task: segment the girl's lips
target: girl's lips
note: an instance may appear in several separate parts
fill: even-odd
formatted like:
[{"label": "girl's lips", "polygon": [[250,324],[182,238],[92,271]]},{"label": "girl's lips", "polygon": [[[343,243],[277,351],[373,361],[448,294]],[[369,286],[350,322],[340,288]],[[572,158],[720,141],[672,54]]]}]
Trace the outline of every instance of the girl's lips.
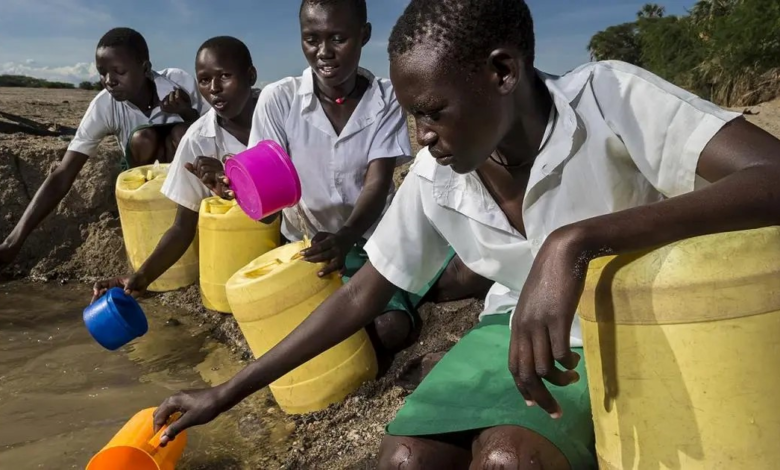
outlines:
[{"label": "girl's lips", "polygon": [[435,157],[436,160],[438,164],[443,166],[447,166],[451,165],[454,159],[453,155],[449,155],[447,156],[439,157]]},{"label": "girl's lips", "polygon": [[330,77],[334,75],[335,75],[336,71],[338,68],[337,66],[318,66],[317,68],[321,75],[323,76]]}]

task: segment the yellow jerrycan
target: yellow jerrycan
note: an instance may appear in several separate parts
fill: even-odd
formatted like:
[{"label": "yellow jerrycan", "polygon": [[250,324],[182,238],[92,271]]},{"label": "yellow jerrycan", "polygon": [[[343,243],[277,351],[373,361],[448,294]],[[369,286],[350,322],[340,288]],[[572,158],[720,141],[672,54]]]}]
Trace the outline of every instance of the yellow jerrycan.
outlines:
[{"label": "yellow jerrycan", "polygon": [[[119,174],[116,185],[116,196],[125,246],[129,261],[133,270],[137,271],[153,252],[163,235],[173,224],[177,210],[177,205],[163,195],[160,191],[167,174],[169,164],[154,164],[131,169]],[[198,257],[197,244],[197,234],[191,245],[182,257],[170,268],[148,287],[149,292],[165,292],[188,286],[196,282],[198,278]]]},{"label": "yellow jerrycan", "polygon": [[601,469],[767,470],[780,468],[780,410],[776,396],[780,387],[780,227],[719,234],[688,239],[642,253],[597,259],[590,263],[580,309],[585,356],[596,436],[596,447]]},{"label": "yellow jerrycan", "polygon": [[225,285],[229,278],[241,268],[259,256],[279,246],[280,240],[280,216],[269,224],[255,221],[246,215],[235,200],[228,201],[215,196],[202,201],[199,213],[199,244],[200,282],[202,302],[206,308],[223,313],[231,313],[225,290]]},{"label": "yellow jerrycan", "polygon": [[[237,272],[226,284],[227,296],[235,318],[255,356],[261,357],[308,317],[323,301],[342,286],[341,278],[336,274],[321,279],[316,275],[322,265],[305,262],[298,253],[306,246],[302,241],[282,246],[261,256]],[[298,414],[318,411],[342,400],[366,381],[374,379],[377,373],[377,361],[373,347],[365,330],[361,330],[348,339],[293,370],[270,385],[270,389],[280,407],[288,414]]]}]

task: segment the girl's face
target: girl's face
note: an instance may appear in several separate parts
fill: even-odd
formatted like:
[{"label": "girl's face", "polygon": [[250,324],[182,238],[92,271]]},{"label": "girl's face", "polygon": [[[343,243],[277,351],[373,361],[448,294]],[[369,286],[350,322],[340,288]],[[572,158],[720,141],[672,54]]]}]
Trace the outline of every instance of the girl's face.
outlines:
[{"label": "girl's face", "polygon": [[427,146],[439,164],[452,167],[455,172],[463,174],[476,170],[487,160],[509,128],[510,117],[505,110],[504,97],[495,91],[490,74],[480,69],[469,75],[456,66],[447,66],[445,61],[440,60],[436,51],[421,44],[405,54],[393,60],[390,67],[390,75],[398,101],[405,110],[415,119],[418,143],[422,146]]},{"label": "girl's face", "polygon": [[129,51],[122,47],[101,47],[96,50],[96,66],[102,84],[109,94],[117,101],[122,102],[135,98],[143,87],[151,68],[149,61],[141,62]]},{"label": "girl's face", "polygon": [[307,61],[321,84],[330,87],[337,87],[348,81],[357,71],[363,46],[370,40],[371,24],[362,24],[356,12],[349,5],[341,4],[326,5],[305,5],[301,11],[300,18],[302,49]]},{"label": "girl's face", "polygon": [[256,72],[253,66],[248,70],[240,67],[237,60],[224,53],[209,49],[203,49],[196,57],[196,74],[199,91],[220,117],[229,120],[238,116],[243,110],[251,96],[251,87],[256,83]]}]

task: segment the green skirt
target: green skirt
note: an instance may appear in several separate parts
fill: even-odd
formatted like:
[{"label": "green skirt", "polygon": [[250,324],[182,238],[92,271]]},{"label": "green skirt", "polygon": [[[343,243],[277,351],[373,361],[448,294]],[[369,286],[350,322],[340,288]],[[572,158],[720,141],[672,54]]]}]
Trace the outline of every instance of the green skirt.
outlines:
[{"label": "green skirt", "polygon": [[[416,322],[416,310],[423,298],[443,273],[449,263],[455,257],[455,252],[450,248],[449,255],[435,277],[420,291],[415,293],[411,293],[400,289],[397,290],[384,310],[385,312],[392,311],[402,311],[408,313],[412,319],[413,326]],[[366,240],[362,239],[350,250],[345,260],[345,272],[342,278],[345,283],[368,261],[368,256],[364,249]]]},{"label": "green skirt", "polygon": [[[387,427],[387,433],[394,436],[428,436],[483,429],[506,425],[520,426],[540,434],[558,447],[575,470],[597,468],[594,445],[594,434],[584,360],[581,360],[576,370],[580,375],[580,381],[564,388],[546,384],[564,411],[562,419],[554,420],[538,406],[528,407],[516,387],[507,365],[510,335],[509,314],[487,316],[449,351],[409,397],[395,418]],[[581,348],[574,348],[575,352],[582,354]]]}]

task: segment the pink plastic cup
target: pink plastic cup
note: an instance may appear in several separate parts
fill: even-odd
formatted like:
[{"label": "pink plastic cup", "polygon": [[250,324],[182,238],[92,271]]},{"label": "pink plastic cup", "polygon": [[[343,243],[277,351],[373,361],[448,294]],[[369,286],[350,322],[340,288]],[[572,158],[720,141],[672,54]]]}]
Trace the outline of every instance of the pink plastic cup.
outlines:
[{"label": "pink plastic cup", "polygon": [[293,207],[301,199],[301,184],[297,173],[291,160],[282,147],[274,141],[266,140],[228,159],[225,164],[225,173],[230,183],[230,188],[234,191],[237,202],[244,212],[251,218],[255,220],[260,220],[285,208]]}]

